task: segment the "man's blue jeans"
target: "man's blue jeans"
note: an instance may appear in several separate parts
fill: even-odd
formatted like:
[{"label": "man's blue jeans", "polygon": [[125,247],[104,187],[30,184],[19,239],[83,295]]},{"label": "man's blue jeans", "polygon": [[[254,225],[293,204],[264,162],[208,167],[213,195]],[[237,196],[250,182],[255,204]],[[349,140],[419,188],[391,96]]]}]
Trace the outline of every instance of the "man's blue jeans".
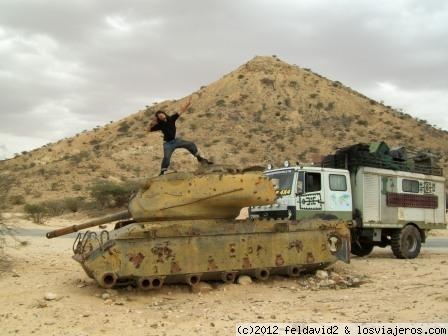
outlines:
[{"label": "man's blue jeans", "polygon": [[164,156],[162,161],[161,170],[165,172],[168,168],[170,164],[170,160],[173,153],[177,148],[183,148],[188,150],[192,155],[197,156],[198,154],[198,150],[196,145],[192,142],[183,140],[179,138],[176,138],[176,139],[166,142],[163,144]]}]

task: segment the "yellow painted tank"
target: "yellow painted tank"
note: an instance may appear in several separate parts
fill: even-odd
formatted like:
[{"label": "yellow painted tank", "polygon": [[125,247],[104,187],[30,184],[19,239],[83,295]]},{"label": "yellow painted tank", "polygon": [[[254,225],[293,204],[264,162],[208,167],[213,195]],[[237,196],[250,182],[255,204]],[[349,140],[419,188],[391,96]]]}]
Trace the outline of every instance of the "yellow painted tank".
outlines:
[{"label": "yellow painted tank", "polygon": [[231,283],[241,274],[249,275],[263,281],[272,274],[299,275],[304,271],[324,267],[338,260],[349,261],[350,237],[346,223],[340,220],[308,219],[300,221],[282,220],[235,220],[242,207],[275,203],[276,196],[275,187],[261,172],[226,170],[219,171],[208,171],[200,173],[175,173],[150,179],[130,201],[128,210],[88,222],[48,233],[46,237],[51,238],[67,233],[78,231],[101,224],[121,219],[112,231],[103,231],[99,234],[87,231],[79,233],[74,244],[74,259],[80,263],[88,275],[97,281],[100,286],[106,288],[122,285],[135,285],[144,290],[162,287],[163,283],[183,282],[193,286],[202,280],[218,280]]}]

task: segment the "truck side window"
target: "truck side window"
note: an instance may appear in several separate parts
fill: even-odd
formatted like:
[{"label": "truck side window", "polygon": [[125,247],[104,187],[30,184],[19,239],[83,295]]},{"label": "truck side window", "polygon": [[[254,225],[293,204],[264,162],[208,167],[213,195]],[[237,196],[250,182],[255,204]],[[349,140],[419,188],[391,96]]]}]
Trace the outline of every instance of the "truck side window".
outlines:
[{"label": "truck side window", "polygon": [[403,192],[418,193],[419,193],[419,181],[415,180],[403,179],[402,182],[402,188]]},{"label": "truck side window", "polygon": [[342,175],[334,174],[330,174],[329,177],[329,182],[330,190],[335,191],[347,191],[347,187],[346,176]]},{"label": "truck side window", "polygon": [[319,173],[311,173],[307,172],[305,176],[305,191],[306,193],[320,191],[321,189],[321,174]]}]

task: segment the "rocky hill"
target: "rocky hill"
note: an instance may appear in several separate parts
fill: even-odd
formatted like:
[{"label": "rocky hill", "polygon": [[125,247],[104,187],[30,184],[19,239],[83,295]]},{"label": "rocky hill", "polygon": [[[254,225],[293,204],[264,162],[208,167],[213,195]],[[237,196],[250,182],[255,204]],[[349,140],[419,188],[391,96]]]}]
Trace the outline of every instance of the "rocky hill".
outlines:
[{"label": "rocky hill", "polygon": [[[206,156],[211,157],[218,163],[244,166],[256,163],[280,163],[287,159],[294,161],[309,162],[340,147],[354,143],[384,140],[393,146],[402,145],[415,149],[428,150],[441,156],[441,164],[446,168],[448,161],[448,133],[366,97],[336,81],[325,78],[309,70],[285,63],[276,57],[256,57],[210,85],[202,87],[192,94],[192,106],[178,121],[178,134],[186,139],[195,141]],[[8,207],[54,199],[79,196],[88,197],[90,185],[99,181],[126,182],[158,174],[162,153],[162,138],[160,133],[148,133],[148,126],[156,110],[163,109],[169,114],[178,110],[187,97],[180,100],[165,101],[146,108],[123,119],[19,155],[13,159],[0,161],[0,176],[14,180],[6,202]],[[197,166],[196,162],[186,151],[180,150],[173,155],[171,170],[194,170]]]}]

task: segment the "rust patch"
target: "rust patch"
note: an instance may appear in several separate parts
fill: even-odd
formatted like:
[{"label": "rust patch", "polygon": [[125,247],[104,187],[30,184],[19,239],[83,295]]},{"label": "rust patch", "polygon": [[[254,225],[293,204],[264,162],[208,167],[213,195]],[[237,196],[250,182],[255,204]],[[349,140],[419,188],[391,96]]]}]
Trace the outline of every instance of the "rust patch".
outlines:
[{"label": "rust patch", "polygon": [[145,257],[142,253],[138,252],[140,253],[132,254],[128,254],[129,260],[133,264],[135,268],[139,268],[142,262]]},{"label": "rust patch", "polygon": [[230,245],[229,243],[229,247],[230,257],[232,258],[236,257],[236,251],[235,247],[236,245],[235,243],[231,243]]},{"label": "rust patch", "polygon": [[315,259],[312,253],[310,252],[307,253],[306,262],[309,263],[314,263],[315,261]]},{"label": "rust patch", "polygon": [[163,245],[165,246],[156,246],[151,249],[151,253],[157,257],[156,262],[161,263],[163,263],[168,260],[173,258],[174,257],[173,252],[167,245]]},{"label": "rust patch", "polygon": [[301,252],[303,249],[303,244],[300,240],[296,240],[291,242],[290,243],[288,248],[291,249],[296,249],[297,253]]},{"label": "rust patch", "polygon": [[211,256],[209,256],[208,261],[208,271],[212,271],[218,269],[218,268],[215,261],[214,260]]},{"label": "rust patch", "polygon": [[281,254],[278,254],[276,257],[276,258],[275,262],[276,266],[280,266],[284,265],[285,262]]},{"label": "rust patch", "polygon": [[177,262],[173,261],[172,263],[171,261],[171,271],[170,269],[171,274],[177,273],[181,272],[182,269],[180,267]]},{"label": "rust patch", "polygon": [[244,269],[248,269],[252,267],[250,260],[248,257],[244,257],[243,260],[242,268]]}]

